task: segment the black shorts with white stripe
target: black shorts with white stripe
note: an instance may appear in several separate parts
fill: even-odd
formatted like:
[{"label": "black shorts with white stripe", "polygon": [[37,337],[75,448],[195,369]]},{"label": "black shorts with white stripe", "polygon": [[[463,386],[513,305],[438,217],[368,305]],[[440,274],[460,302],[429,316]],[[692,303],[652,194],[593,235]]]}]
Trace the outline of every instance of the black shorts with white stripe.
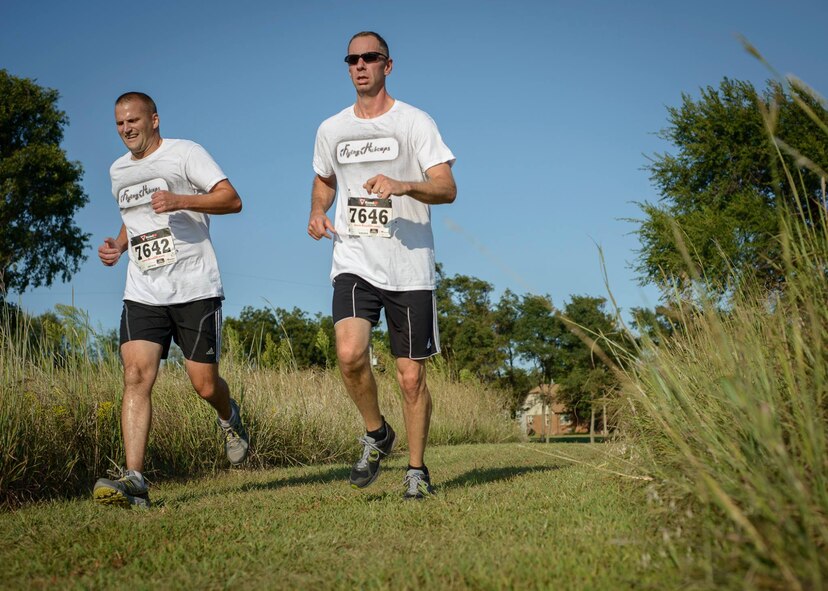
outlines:
[{"label": "black shorts with white stripe", "polygon": [[186,359],[203,363],[218,363],[220,357],[222,318],[222,307],[221,298],[215,297],[181,304],[167,305],[150,305],[124,300],[120,329],[120,344],[137,340],[142,340],[160,344],[163,348],[162,359],[167,359],[171,339],[180,347]]},{"label": "black shorts with white stripe", "polygon": [[413,359],[426,359],[440,352],[435,293],[431,290],[394,291],[379,289],[355,274],[340,274],[334,278],[333,311],[334,324],[344,319],[356,317],[366,319],[375,327],[380,319],[380,310],[384,308],[390,341],[391,351],[394,356]]}]

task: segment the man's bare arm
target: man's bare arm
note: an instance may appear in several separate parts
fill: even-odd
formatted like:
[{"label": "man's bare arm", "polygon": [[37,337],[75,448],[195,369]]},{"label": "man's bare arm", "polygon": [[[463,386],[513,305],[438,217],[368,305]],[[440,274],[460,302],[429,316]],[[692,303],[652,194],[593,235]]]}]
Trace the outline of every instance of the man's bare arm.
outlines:
[{"label": "man's bare arm", "polygon": [[117,238],[108,237],[104,239],[104,243],[99,247],[98,252],[101,262],[106,266],[114,266],[118,261],[121,255],[128,248],[128,241],[126,227],[122,224]]},{"label": "man's bare arm", "polygon": [[157,191],[153,194],[151,203],[154,213],[172,212],[180,210],[188,210],[201,213],[216,215],[238,213],[242,208],[242,200],[229,180],[225,179],[217,183],[207,194],[184,195],[176,194],[165,191]]},{"label": "man's bare arm", "polygon": [[332,176],[327,178],[316,175],[314,178],[311,199],[311,209],[308,226],[308,234],[317,241],[323,237],[331,239],[332,235],[328,233],[336,233],[334,226],[327,214],[336,196],[336,177]]},{"label": "man's bare arm", "polygon": [[375,194],[382,198],[387,198],[393,195],[406,195],[426,204],[432,205],[452,203],[456,197],[457,191],[451,168],[448,163],[441,163],[430,168],[426,171],[427,181],[399,181],[382,175],[378,175],[371,178],[364,184],[364,188],[370,193]]}]

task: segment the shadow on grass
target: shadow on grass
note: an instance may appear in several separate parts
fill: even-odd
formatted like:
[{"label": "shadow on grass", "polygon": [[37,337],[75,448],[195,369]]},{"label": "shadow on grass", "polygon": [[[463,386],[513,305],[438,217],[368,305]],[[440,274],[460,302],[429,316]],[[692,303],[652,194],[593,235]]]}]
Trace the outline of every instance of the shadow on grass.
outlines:
[{"label": "shadow on grass", "polygon": [[168,497],[168,502],[181,503],[231,493],[241,493],[266,490],[275,490],[297,486],[302,486],[316,484],[323,484],[346,481],[350,472],[348,467],[337,466],[311,473],[306,475],[287,478],[278,478],[262,482],[252,482],[219,488],[212,488],[205,490],[184,492]]},{"label": "shadow on grass", "polygon": [[[235,493],[242,493],[258,491],[277,490],[285,488],[318,484],[342,483],[345,487],[350,471],[350,467],[340,465],[314,471],[310,474],[227,486],[202,488],[193,482],[192,487],[172,494],[168,492],[160,498],[153,498],[153,505],[155,509],[189,503],[203,499]],[[483,468],[476,468],[447,481],[435,483],[436,493],[446,490],[473,486],[512,479],[527,474],[557,470],[564,466],[537,465],[533,466],[514,466]],[[390,496],[397,497],[403,494],[395,492],[364,495],[367,501],[379,501]],[[64,500],[78,500],[86,497],[91,501],[91,491],[64,497]],[[174,482],[185,485],[190,479],[185,477],[163,479],[159,482],[168,483]],[[196,478],[210,478],[203,476]]]},{"label": "shadow on grass", "polygon": [[[437,496],[443,491],[454,489],[475,486],[500,481],[504,481],[528,474],[553,471],[569,466],[545,465],[536,465],[534,466],[513,466],[486,468],[476,468],[447,481],[443,482],[435,482],[433,486]],[[370,502],[381,501],[390,497],[402,497],[402,490],[398,491],[370,494],[364,496],[365,501]]]},{"label": "shadow on grass", "polygon": [[534,466],[513,466],[486,468],[475,468],[446,482],[439,484],[438,490],[474,486],[498,481],[507,480],[527,474],[557,470],[563,466],[547,465],[536,465]]},{"label": "shadow on grass", "polygon": [[[552,444],[561,443],[591,443],[589,434],[577,435],[572,435],[550,436],[548,443]],[[546,442],[543,436],[531,436],[528,441],[533,444],[538,443],[542,444]],[[610,440],[610,436],[594,435],[594,443],[602,443]]]},{"label": "shadow on grass", "polygon": [[350,473],[350,467],[341,466],[337,466],[307,475],[287,478],[278,478],[267,482],[249,483],[239,486],[238,490],[242,491],[257,490],[273,490],[295,486],[301,486],[313,484],[325,484],[340,481],[346,481]]}]

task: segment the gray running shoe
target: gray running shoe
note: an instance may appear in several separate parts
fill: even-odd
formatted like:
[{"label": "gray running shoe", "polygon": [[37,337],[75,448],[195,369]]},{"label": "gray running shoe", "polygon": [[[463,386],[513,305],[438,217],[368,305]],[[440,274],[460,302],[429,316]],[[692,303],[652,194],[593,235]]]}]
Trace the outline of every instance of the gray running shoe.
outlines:
[{"label": "gray running shoe", "polygon": [[93,497],[95,502],[104,505],[118,506],[128,508],[135,506],[141,508],[150,508],[150,503],[146,481],[130,470],[124,471],[118,468],[116,474],[109,474],[118,479],[101,478],[94,484]]},{"label": "gray running shoe", "polygon": [[421,470],[413,469],[409,469],[404,478],[404,485],[406,489],[403,495],[404,499],[421,499],[432,496],[435,492],[430,483],[430,478],[426,473]]},{"label": "gray running shoe", "polygon": [[225,428],[219,421],[218,423],[224,434],[226,456],[232,465],[237,466],[241,464],[247,456],[249,447],[249,437],[241,419],[240,410],[236,401],[231,398],[230,403],[232,411],[232,415],[236,417],[235,421]]},{"label": "gray running shoe", "polygon": [[356,462],[352,468],[349,480],[353,488],[362,488],[366,487],[375,481],[378,475],[380,468],[380,462],[382,458],[390,454],[395,443],[396,437],[395,432],[388,423],[385,423],[387,431],[385,439],[377,441],[367,435],[357,439],[363,446],[361,458]]}]

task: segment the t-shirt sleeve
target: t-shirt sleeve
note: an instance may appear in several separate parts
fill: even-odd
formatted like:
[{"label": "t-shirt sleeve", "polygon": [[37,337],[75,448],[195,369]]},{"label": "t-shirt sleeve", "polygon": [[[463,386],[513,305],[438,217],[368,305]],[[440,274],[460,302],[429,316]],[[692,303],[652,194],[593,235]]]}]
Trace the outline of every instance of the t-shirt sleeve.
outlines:
[{"label": "t-shirt sleeve", "polygon": [[194,187],[198,190],[207,193],[218,183],[223,180],[227,179],[227,177],[205,149],[200,144],[194,144],[185,161],[185,173],[187,178]]},{"label": "t-shirt sleeve", "polygon": [[329,178],[334,175],[334,170],[329,147],[324,134],[323,126],[320,126],[317,132],[314,149],[313,166],[314,171],[322,178]]},{"label": "t-shirt sleeve", "polygon": [[118,201],[118,194],[116,185],[115,181],[116,169],[117,161],[111,165],[110,170],[111,191],[114,198]]},{"label": "t-shirt sleeve", "polygon": [[423,112],[413,119],[412,134],[413,145],[421,170],[425,171],[438,164],[446,163],[452,166],[456,158],[443,141],[436,124],[432,118]]}]

